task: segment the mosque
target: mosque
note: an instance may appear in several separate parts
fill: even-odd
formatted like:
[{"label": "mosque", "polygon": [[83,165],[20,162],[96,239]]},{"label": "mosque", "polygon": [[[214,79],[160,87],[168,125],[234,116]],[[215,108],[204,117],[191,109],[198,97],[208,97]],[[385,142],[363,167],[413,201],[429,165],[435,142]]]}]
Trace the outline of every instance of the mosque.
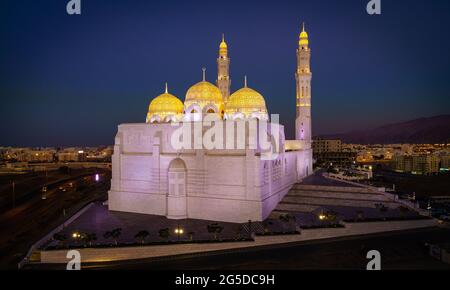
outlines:
[{"label": "mosque", "polygon": [[[166,84],[165,92],[150,101],[145,123],[119,125],[115,140],[112,168],[111,188],[108,194],[108,210],[165,216],[170,219],[197,219],[228,222],[264,221],[293,185],[312,173],[311,124],[311,79],[309,38],[304,26],[299,37],[297,53],[296,88],[296,140],[285,140],[284,127],[270,119],[264,97],[254,89],[247,87],[247,80],[242,88],[231,94],[230,61],[227,42],[222,38],[217,59],[218,71],[216,85],[207,81],[203,69],[203,80],[188,88],[184,102],[170,93]],[[223,132],[211,137],[216,145],[212,147],[196,140],[209,134],[207,126],[201,126],[207,119],[212,119]],[[261,135],[268,137],[269,150],[272,154],[267,158],[267,146],[263,146]],[[267,125],[250,129],[252,123]],[[179,140],[192,146],[179,147]]]}]

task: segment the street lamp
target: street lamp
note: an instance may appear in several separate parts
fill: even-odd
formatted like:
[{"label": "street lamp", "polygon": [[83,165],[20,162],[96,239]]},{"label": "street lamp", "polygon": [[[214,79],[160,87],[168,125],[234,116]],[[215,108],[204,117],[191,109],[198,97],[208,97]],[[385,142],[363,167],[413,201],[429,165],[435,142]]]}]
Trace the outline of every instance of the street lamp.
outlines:
[{"label": "street lamp", "polygon": [[318,217],[320,221],[323,221],[327,219],[327,216],[322,212],[321,212]]},{"label": "street lamp", "polygon": [[174,231],[178,238],[178,242],[180,239],[180,234],[181,236],[184,232],[184,230],[178,226],[177,227],[175,230],[176,231]]},{"label": "street lamp", "polygon": [[13,179],[12,184],[12,193],[13,201],[12,199],[13,204],[13,208],[15,208],[15,200],[16,202],[15,198],[16,200],[15,193],[15,182]]},{"label": "street lamp", "polygon": [[432,210],[431,201],[429,200],[428,202],[427,209],[429,213],[430,218],[432,215]]}]

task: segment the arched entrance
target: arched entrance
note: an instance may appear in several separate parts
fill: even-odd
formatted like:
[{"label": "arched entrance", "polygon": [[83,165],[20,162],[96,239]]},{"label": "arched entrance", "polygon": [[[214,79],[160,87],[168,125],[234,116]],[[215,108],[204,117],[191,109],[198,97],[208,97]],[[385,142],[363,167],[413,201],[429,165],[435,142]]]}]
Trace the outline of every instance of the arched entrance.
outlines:
[{"label": "arched entrance", "polygon": [[178,158],[171,161],[168,171],[168,184],[167,207],[167,217],[171,219],[183,219],[187,218],[187,202],[186,187],[187,169],[185,164],[183,160]]}]

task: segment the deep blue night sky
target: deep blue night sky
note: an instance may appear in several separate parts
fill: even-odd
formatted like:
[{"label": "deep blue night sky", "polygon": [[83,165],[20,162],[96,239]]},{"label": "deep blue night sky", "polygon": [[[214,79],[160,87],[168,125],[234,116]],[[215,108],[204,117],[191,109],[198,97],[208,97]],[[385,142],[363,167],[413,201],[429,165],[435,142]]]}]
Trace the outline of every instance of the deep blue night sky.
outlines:
[{"label": "deep blue night sky", "polygon": [[289,138],[293,135],[295,108],[295,88],[296,48],[302,20],[306,22],[312,51],[313,89],[313,134],[343,132],[417,118],[450,113],[450,0],[382,0],[382,16],[369,16],[364,9],[369,0],[223,1],[206,1],[82,0],[82,16],[69,16],[64,9],[68,0],[2,0],[0,6],[0,137],[0,146],[55,146],[112,144],[118,123],[144,122],[149,100],[163,92],[165,80],[169,82],[170,91],[183,100],[188,87],[201,80],[201,67],[207,67],[207,80],[214,82],[216,77],[216,57],[221,34],[225,33],[231,59],[232,92],[243,85],[243,75],[248,74],[249,85],[265,96],[270,113],[280,113]]}]

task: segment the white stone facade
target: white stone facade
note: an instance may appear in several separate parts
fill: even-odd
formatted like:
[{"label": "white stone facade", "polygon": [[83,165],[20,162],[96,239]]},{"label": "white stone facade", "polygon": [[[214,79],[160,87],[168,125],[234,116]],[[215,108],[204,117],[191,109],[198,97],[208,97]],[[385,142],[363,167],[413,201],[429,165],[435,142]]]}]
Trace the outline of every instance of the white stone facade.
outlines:
[{"label": "white stone facade", "polygon": [[[109,193],[109,210],[168,216],[168,218],[179,219],[189,218],[231,222],[263,221],[294,184],[312,172],[312,155],[310,149],[284,152],[284,139],[281,139],[280,154],[273,160],[263,160],[260,149],[248,149],[216,150],[199,149],[191,150],[175,150],[171,143],[171,136],[177,126],[170,124],[122,124],[119,128],[116,138],[112,164],[113,171],[111,189]],[[280,138],[284,138],[284,128],[280,125]]]}]

